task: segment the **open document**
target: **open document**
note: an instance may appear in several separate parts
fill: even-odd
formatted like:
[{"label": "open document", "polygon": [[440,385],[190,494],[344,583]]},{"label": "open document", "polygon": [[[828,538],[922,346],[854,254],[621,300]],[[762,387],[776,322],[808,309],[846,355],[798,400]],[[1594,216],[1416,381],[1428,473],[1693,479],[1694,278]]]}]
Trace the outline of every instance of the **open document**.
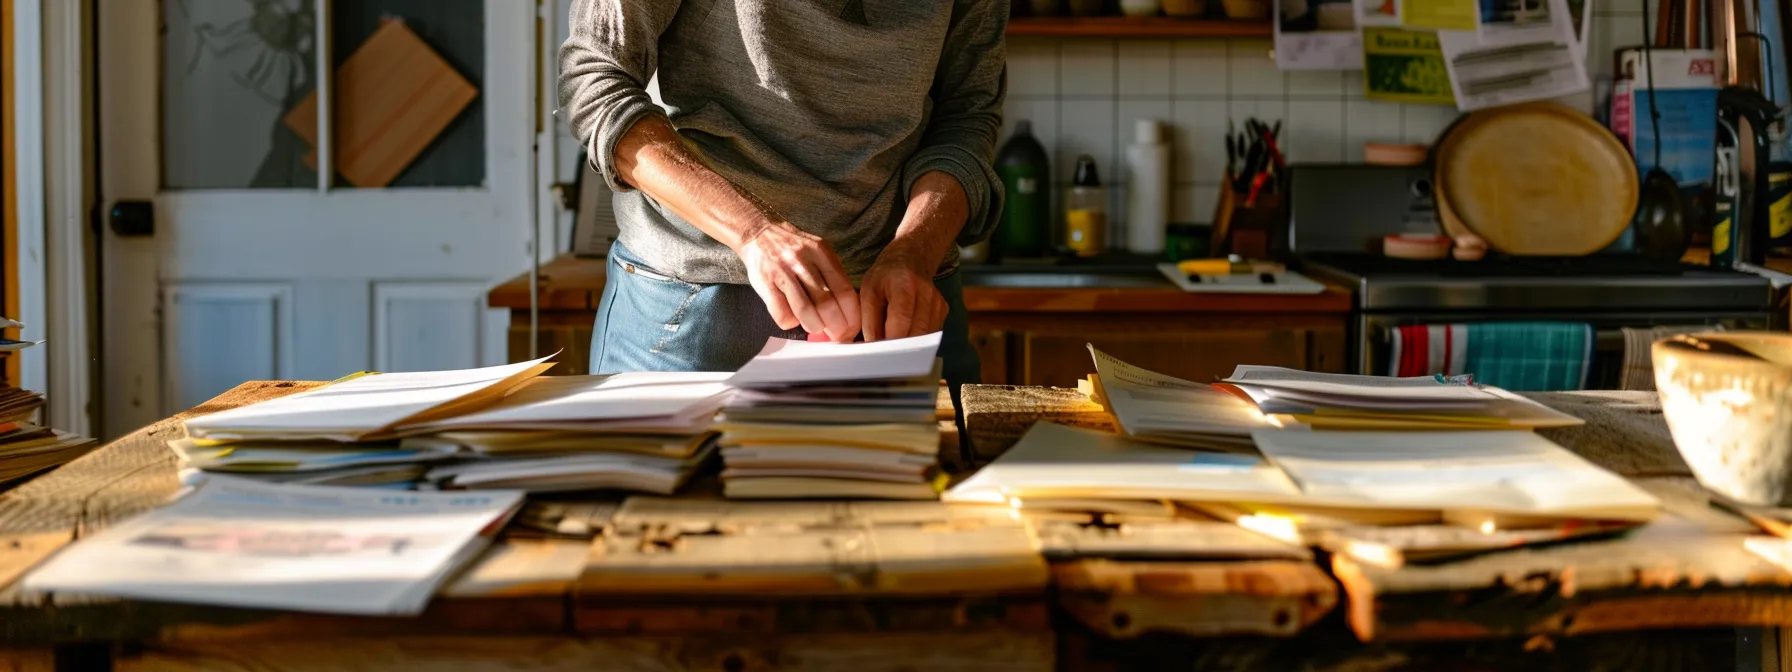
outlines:
[{"label": "open document", "polygon": [[375,438],[401,425],[424,423],[485,407],[550,368],[549,358],[476,369],[364,375],[292,395],[186,420],[184,424],[190,437],[217,439],[277,438],[283,440],[316,439],[355,441]]},{"label": "open document", "polygon": [[521,506],[523,494],[515,491],[445,492],[398,492],[337,487],[265,484],[213,475],[185,497],[72,544],[25,578],[22,586],[31,591],[66,592],[171,602],[368,615],[413,615],[422,612],[437,585],[485,548],[490,536]]},{"label": "open document", "polygon": [[1251,447],[1249,436],[1253,430],[1274,426],[1250,402],[1215,387],[1160,374],[1130,365],[1096,349],[1091,345],[1100,392],[1122,433],[1139,440],[1194,447],[1247,450]]},{"label": "open document", "polygon": [[1516,3],[1509,11],[1496,12],[1491,20],[1484,16],[1479,31],[1439,31],[1438,36],[1458,108],[1467,112],[1500,105],[1556,98],[1588,89],[1590,84],[1572,15],[1565,0],[1547,0],[1541,3]]},{"label": "open document", "polygon": [[620,374],[540,377],[532,380],[502,400],[480,411],[405,426],[407,430],[573,429],[599,422],[668,418],[687,419],[707,419],[720,409],[730,388],[725,381],[733,374],[702,372],[631,372]]}]

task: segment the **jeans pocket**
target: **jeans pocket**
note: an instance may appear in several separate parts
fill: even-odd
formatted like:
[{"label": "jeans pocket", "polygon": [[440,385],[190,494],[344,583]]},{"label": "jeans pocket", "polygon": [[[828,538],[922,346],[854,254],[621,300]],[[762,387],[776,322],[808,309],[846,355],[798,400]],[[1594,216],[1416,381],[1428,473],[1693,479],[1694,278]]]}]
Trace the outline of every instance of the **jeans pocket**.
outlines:
[{"label": "jeans pocket", "polygon": [[640,261],[618,244],[612,246],[610,254],[614,259],[619,270],[628,275],[659,283],[673,284],[686,288],[696,288],[697,286],[656,270]]}]

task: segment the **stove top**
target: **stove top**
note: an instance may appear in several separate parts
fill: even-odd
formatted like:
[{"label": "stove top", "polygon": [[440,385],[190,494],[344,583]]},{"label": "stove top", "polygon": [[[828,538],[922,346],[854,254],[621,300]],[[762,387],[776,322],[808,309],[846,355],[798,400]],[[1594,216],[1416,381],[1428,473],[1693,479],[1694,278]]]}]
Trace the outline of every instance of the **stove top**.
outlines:
[{"label": "stove top", "polygon": [[1632,255],[1596,255],[1584,257],[1494,257],[1472,262],[1449,260],[1407,260],[1360,253],[1319,252],[1302,255],[1301,268],[1310,275],[1355,288],[1357,307],[1365,311],[1421,310],[1428,311],[1507,309],[1533,311],[1594,312],[1635,311],[1705,311],[1716,312],[1765,311],[1772,300],[1769,282],[1752,274],[1660,261]]}]

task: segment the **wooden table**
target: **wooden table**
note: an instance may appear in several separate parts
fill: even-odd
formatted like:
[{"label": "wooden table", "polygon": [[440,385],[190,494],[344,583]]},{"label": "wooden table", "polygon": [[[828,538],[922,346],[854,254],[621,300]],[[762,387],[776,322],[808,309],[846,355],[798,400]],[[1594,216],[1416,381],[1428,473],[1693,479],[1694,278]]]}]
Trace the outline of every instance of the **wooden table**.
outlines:
[{"label": "wooden table", "polygon": [[[1668,501],[1669,516],[1626,539],[1497,554],[1446,565],[1388,571],[1323,558],[1202,561],[1144,561],[1069,557],[1065,549],[1180,543],[1233,526],[1187,520],[1115,525],[1071,521],[1040,532],[1050,566],[1008,548],[966,575],[896,558],[857,558],[838,582],[819,587],[803,577],[742,588],[745,572],[712,572],[697,587],[663,591],[635,580],[641,569],[664,569],[667,548],[675,560],[754,557],[753,548],[847,548],[882,541],[905,550],[943,544],[925,534],[948,533],[978,553],[1015,539],[996,519],[939,504],[948,519],[912,519],[917,509],[865,503],[794,505],[769,518],[755,518],[699,498],[657,501],[663,510],[613,502],[571,505],[599,535],[596,540],[511,538],[453,583],[417,618],[355,618],[28,594],[14,586],[0,591],[0,669],[191,668],[758,670],[1111,669],[1174,663],[1192,669],[1382,669],[1469,659],[1495,667],[1544,664],[1579,670],[1644,651],[1660,652],[1652,669],[1734,668],[1736,626],[1792,626],[1792,575],[1740,550],[1748,526],[1711,508],[1680,462],[1648,395],[1586,393],[1543,396],[1545,402],[1589,418],[1588,428],[1553,432],[1552,439],[1637,480]],[[310,388],[316,383],[250,382],[192,411],[134,433],[0,498],[0,587],[71,540],[158,505],[178,489],[174,458],[162,442],[179,434],[179,419]],[[1107,419],[1071,390],[977,386],[966,389],[965,410],[975,458],[994,457],[1039,418],[1103,427]],[[523,558],[564,557],[575,564],[576,579],[516,583],[489,580]],[[641,536],[648,529],[689,532],[688,538]]]}]

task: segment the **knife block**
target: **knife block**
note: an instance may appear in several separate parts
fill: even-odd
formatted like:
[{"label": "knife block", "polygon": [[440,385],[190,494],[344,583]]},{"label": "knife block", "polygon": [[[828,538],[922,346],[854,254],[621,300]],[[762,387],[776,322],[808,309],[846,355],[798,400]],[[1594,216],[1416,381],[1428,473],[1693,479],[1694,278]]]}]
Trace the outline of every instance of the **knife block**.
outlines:
[{"label": "knife block", "polygon": [[1281,220],[1281,199],[1279,194],[1268,193],[1267,189],[1260,190],[1255,202],[1249,202],[1249,194],[1236,192],[1229,186],[1234,183],[1233,177],[1228,171],[1215,207],[1210,248],[1215,256],[1238,255],[1247,259],[1268,259],[1270,233]]}]

